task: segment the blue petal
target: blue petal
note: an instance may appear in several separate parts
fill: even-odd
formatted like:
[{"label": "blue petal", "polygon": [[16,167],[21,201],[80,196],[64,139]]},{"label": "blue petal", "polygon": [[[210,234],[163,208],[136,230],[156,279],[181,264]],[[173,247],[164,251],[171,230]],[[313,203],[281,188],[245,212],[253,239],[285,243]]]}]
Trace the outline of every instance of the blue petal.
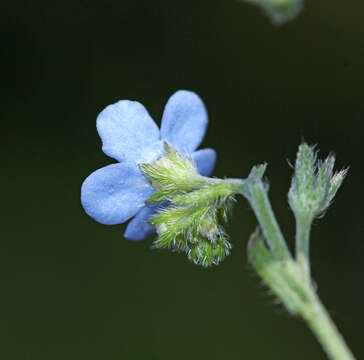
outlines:
[{"label": "blue petal", "polygon": [[209,148],[207,149],[203,149],[192,153],[192,157],[196,164],[198,169],[199,173],[204,176],[210,176],[212,173],[214,169],[216,161],[216,154],[215,150]]},{"label": "blue petal", "polygon": [[124,237],[129,240],[138,241],[142,240],[151,234],[155,231],[155,227],[151,226],[147,223],[156,212],[160,205],[154,204],[143,207],[129,223],[124,234]]},{"label": "blue petal", "polygon": [[200,144],[205,134],[208,121],[207,112],[202,101],[198,95],[189,91],[182,90],[178,91],[170,97],[167,103],[163,114],[161,126],[161,139],[167,141],[181,152],[191,154]]},{"label": "blue petal", "polygon": [[121,162],[126,160],[127,161],[136,163],[141,162],[151,162],[161,155],[162,151],[162,145],[160,139],[159,129],[143,105],[138,102],[125,100],[122,100],[114,104],[108,106],[98,115],[97,122],[97,129],[103,144],[102,148],[105,154]]},{"label": "blue petal", "polygon": [[127,163],[108,165],[92,173],[84,182],[81,189],[81,202],[87,214],[98,222],[108,225],[119,224],[124,222],[133,216],[144,206],[144,202],[154,191],[137,167]]}]

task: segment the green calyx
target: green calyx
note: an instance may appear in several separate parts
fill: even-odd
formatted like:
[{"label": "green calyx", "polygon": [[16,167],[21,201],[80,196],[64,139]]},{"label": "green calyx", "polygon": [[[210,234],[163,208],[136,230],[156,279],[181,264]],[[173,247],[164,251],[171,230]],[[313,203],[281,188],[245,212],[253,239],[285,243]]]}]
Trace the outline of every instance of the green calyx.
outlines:
[{"label": "green calyx", "polygon": [[165,155],[151,164],[141,164],[140,169],[149,180],[156,191],[145,203],[153,203],[162,202],[161,209],[150,221],[151,225],[156,226],[158,236],[153,244],[154,248],[162,248],[177,252],[183,252],[194,263],[205,267],[218,264],[229,254],[231,246],[223,226],[227,222],[234,200],[234,195],[245,183],[241,180],[222,180],[209,178],[199,175],[196,166],[190,157],[184,157],[176,150],[167,143],[164,144]]},{"label": "green calyx", "polygon": [[179,152],[166,142],[164,142],[164,147],[165,155],[154,162],[150,164],[139,164],[140,169],[149,180],[156,191],[145,203],[154,203],[168,200],[173,196],[197,189],[205,184],[206,180],[199,174],[193,160],[189,157],[183,157]]}]

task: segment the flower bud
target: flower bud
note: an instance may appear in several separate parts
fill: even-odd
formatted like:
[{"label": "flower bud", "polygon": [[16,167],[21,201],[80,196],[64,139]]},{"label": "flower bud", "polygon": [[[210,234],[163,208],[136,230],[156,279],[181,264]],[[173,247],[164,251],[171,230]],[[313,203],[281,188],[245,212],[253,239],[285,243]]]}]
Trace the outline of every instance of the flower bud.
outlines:
[{"label": "flower bud", "polygon": [[334,167],[335,159],[334,155],[330,155],[324,160],[318,160],[314,148],[304,143],[300,145],[297,155],[295,167],[295,172],[289,192],[288,197],[290,206],[296,216],[302,215],[312,219],[323,214],[331,203],[337,191],[341,185],[347,173],[347,169],[334,173]]}]

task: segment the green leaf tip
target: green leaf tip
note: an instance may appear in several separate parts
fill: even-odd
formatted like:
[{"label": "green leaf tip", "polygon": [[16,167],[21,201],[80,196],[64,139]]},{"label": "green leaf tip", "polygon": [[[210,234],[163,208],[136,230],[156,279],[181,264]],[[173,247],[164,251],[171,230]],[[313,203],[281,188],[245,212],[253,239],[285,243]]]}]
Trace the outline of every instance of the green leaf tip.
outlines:
[{"label": "green leaf tip", "polygon": [[278,25],[291,21],[297,17],[303,9],[304,1],[302,0],[245,0],[246,2],[254,4],[260,7],[266,14],[269,17],[273,24]]}]

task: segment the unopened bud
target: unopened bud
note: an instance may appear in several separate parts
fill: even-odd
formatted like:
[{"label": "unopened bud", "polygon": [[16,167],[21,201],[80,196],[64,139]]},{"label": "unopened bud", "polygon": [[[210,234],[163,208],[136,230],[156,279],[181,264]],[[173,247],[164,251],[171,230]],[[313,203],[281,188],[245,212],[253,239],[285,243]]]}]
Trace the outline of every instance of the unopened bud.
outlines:
[{"label": "unopened bud", "polygon": [[337,191],[341,185],[348,170],[344,170],[334,173],[334,167],[335,159],[334,155],[330,155],[324,160],[318,160],[314,148],[304,143],[300,145],[297,155],[295,167],[295,173],[288,196],[290,207],[296,215],[304,215],[312,219],[323,214],[332,201]]}]

